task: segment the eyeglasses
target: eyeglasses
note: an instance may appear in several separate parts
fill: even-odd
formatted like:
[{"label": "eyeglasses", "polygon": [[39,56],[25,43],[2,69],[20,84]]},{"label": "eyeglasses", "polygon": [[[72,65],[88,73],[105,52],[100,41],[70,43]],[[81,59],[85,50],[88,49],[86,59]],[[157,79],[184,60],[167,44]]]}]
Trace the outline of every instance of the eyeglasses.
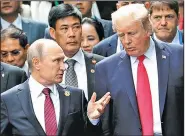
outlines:
[{"label": "eyeglasses", "polygon": [[10,52],[11,56],[17,56],[22,52],[19,50],[14,50],[9,52],[1,51],[1,58],[3,58],[7,57]]},{"label": "eyeglasses", "polygon": [[60,31],[64,34],[66,34],[69,30],[71,28],[73,32],[76,32],[80,30],[81,26],[81,24],[76,24],[72,26],[69,26],[65,25],[67,26],[62,26],[60,29]]}]

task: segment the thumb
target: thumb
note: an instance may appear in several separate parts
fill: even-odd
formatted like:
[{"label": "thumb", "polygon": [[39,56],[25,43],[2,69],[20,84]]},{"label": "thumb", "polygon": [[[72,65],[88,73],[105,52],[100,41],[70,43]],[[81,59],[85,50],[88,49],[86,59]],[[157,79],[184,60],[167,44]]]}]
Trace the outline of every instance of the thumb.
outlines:
[{"label": "thumb", "polygon": [[91,97],[90,102],[94,103],[96,100],[96,93],[94,91]]}]

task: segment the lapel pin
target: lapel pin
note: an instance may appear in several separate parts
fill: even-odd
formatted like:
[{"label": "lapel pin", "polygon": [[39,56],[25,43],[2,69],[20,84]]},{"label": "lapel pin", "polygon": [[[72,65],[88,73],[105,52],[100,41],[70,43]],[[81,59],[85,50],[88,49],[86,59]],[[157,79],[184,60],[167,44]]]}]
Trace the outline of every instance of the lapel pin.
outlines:
[{"label": "lapel pin", "polygon": [[4,77],[4,73],[3,72],[2,77]]},{"label": "lapel pin", "polygon": [[96,60],[94,58],[92,61],[93,64],[96,64]]},{"label": "lapel pin", "polygon": [[91,73],[95,73],[95,70],[93,69],[91,69]]},{"label": "lapel pin", "polygon": [[70,91],[66,90],[64,93],[65,96],[70,96]]},{"label": "lapel pin", "polygon": [[162,59],[166,59],[166,56],[164,55],[162,55]]}]

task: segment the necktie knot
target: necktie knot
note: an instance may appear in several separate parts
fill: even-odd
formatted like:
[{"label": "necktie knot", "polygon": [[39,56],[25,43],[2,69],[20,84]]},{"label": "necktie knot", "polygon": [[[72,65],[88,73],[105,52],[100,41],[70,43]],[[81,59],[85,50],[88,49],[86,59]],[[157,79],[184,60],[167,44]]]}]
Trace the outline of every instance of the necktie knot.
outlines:
[{"label": "necktie knot", "polygon": [[77,61],[73,59],[70,59],[66,60],[66,62],[67,63],[69,67],[74,67],[74,65],[76,62]]},{"label": "necktie knot", "polygon": [[44,88],[42,92],[44,92],[42,93],[46,95],[46,96],[50,95],[51,90],[48,88]]},{"label": "necktie knot", "polygon": [[145,55],[142,55],[136,58],[140,61],[138,62],[143,62],[144,58],[145,60]]}]

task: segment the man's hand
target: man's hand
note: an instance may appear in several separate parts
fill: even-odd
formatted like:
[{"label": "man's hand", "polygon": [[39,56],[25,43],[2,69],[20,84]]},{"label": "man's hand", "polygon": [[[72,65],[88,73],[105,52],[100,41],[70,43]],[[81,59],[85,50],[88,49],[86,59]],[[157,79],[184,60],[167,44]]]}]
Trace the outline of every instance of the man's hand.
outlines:
[{"label": "man's hand", "polygon": [[104,110],[106,106],[109,102],[111,97],[110,94],[110,92],[107,92],[100,100],[96,101],[96,93],[94,92],[92,96],[91,97],[91,98],[88,104],[87,110],[87,114],[90,120],[91,119],[98,119],[104,112]]}]

